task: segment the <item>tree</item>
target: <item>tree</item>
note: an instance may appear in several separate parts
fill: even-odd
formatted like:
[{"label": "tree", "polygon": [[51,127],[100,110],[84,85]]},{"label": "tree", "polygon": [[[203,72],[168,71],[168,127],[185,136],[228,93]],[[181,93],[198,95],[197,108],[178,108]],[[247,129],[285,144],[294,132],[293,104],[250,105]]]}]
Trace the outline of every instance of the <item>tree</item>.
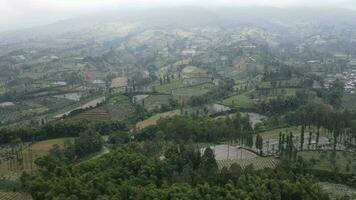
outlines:
[{"label": "tree", "polygon": [[256,136],[255,147],[260,150],[260,154],[264,153],[263,152],[263,139],[259,134]]},{"label": "tree", "polygon": [[75,151],[78,156],[82,156],[99,151],[100,151],[103,145],[103,141],[100,134],[92,130],[88,130],[84,132],[79,134],[79,137],[75,139],[74,143],[75,147]]}]

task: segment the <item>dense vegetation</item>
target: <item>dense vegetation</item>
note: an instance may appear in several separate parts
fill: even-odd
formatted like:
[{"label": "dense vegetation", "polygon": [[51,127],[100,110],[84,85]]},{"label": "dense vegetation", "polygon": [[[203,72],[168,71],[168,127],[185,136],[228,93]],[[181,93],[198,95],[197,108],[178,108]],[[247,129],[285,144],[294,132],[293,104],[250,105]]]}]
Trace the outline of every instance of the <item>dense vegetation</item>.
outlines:
[{"label": "dense vegetation", "polygon": [[[322,192],[318,186],[313,183],[310,178],[294,174],[281,167],[276,170],[267,170],[255,171],[251,168],[242,169],[237,165],[233,165],[228,169],[218,170],[213,154],[209,148],[200,156],[200,152],[184,146],[174,146],[166,151],[163,160],[155,159],[144,154],[145,149],[139,147],[135,145],[121,145],[111,153],[97,160],[88,161],[77,166],[69,166],[62,162],[57,162],[55,167],[44,165],[40,172],[33,175],[26,174],[21,178],[27,189],[35,199],[69,199],[73,200],[78,199],[190,199],[316,199],[328,199],[327,195]],[[55,154],[49,155],[58,159],[64,156]]]}]

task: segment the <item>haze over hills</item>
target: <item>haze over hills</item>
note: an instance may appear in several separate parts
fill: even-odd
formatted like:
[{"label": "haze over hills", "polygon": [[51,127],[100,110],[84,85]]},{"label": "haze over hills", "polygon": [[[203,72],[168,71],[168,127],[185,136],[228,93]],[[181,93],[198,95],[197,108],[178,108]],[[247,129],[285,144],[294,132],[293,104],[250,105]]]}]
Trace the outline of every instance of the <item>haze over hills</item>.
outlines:
[{"label": "haze over hills", "polygon": [[258,200],[275,199],[352,200],[356,197],[356,11],[334,7],[324,9],[320,6],[280,8],[270,7],[214,7],[174,6],[104,12],[64,20],[48,25],[0,33],[0,199],[57,200],[160,199],[164,200],[179,199],[254,199]]}]

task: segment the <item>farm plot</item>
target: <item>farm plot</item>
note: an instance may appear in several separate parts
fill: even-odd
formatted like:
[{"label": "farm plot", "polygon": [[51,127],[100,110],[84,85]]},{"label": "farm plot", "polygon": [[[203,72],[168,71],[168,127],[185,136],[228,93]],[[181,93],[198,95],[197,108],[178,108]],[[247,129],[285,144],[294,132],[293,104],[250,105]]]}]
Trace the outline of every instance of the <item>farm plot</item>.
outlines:
[{"label": "farm plot", "polygon": [[247,95],[246,94],[243,94],[239,95],[233,96],[223,100],[222,103],[222,104],[230,106],[235,106],[247,109],[252,108],[253,108],[254,104],[252,99]]},{"label": "farm plot", "polygon": [[94,108],[95,107],[99,104],[105,101],[106,98],[104,97],[101,97],[97,98],[88,102],[81,106],[77,107],[74,108],[66,112],[59,114],[53,117],[58,119],[68,115],[73,111],[75,110],[82,109]]},{"label": "farm plot", "polygon": [[113,121],[121,121],[126,120],[133,116],[135,113],[135,108],[129,97],[122,95],[119,95],[112,97],[105,106],[106,108],[109,112],[110,116]]},{"label": "farm plot", "polygon": [[17,192],[4,192],[0,191],[0,200],[32,200],[32,199],[31,195],[27,193]]},{"label": "farm plot", "polygon": [[2,86],[0,82],[0,95],[4,94],[6,90],[4,86],[3,85]]},{"label": "farm plot", "polygon": [[179,110],[173,110],[175,111],[171,111],[163,113],[157,114],[143,121],[137,123],[136,126],[137,129],[142,129],[147,127],[153,125],[157,124],[157,122],[159,119],[172,117],[176,115],[179,115]]},{"label": "farm plot", "polygon": [[172,91],[172,95],[177,96],[199,96],[204,94],[208,92],[212,89],[214,88],[214,84],[208,83],[203,84],[194,86],[181,88],[173,90]]},{"label": "farm plot", "polygon": [[317,184],[325,191],[325,192],[329,194],[332,199],[343,199],[343,198],[344,197],[348,197],[344,199],[356,199],[356,189],[349,187],[345,185],[340,184],[336,184],[327,182],[321,182]]},{"label": "farm plot", "polygon": [[127,77],[119,77],[114,79],[113,79],[111,84],[111,88],[117,88],[124,87],[128,85],[128,81]]},{"label": "farm plot", "polygon": [[225,167],[229,168],[233,163],[239,164],[243,169],[250,165],[252,165],[256,170],[267,168],[275,168],[279,162],[279,160],[273,157],[257,157],[255,158],[250,159],[234,160],[225,160],[217,161],[219,169]]},{"label": "farm plot", "polygon": [[159,109],[163,103],[163,105],[168,105],[169,103],[169,98],[172,96],[168,95],[151,95],[145,99],[144,100],[144,106],[147,110],[152,111],[150,110]]},{"label": "farm plot", "polygon": [[[250,151],[243,149],[238,146],[233,146],[222,144],[224,145],[220,145],[209,147],[214,151],[215,157],[215,159],[219,161],[222,160],[233,160],[246,159],[250,159],[258,157],[259,156]],[[203,153],[205,149],[201,149],[202,154]]]},{"label": "farm plot", "polygon": [[298,153],[298,156],[302,156],[305,161],[306,161],[309,168],[312,169],[322,170],[347,174],[356,174],[356,152],[336,151],[335,153],[332,151],[304,151]]},{"label": "farm plot", "polygon": [[0,163],[0,172],[8,173],[11,172],[19,172],[24,170],[28,171],[35,170],[38,168],[34,162],[37,158],[41,157],[48,154],[51,148],[56,144],[62,146],[63,146],[65,141],[69,140],[73,140],[73,138],[61,138],[57,139],[54,139],[42,141],[32,144],[34,145],[27,146],[25,145],[22,150],[18,159],[16,159],[14,155],[11,159],[2,159]]},{"label": "farm plot", "polygon": [[172,91],[173,90],[180,88],[185,87],[185,85],[183,81],[181,80],[173,80],[169,83],[160,85],[154,85],[154,87],[157,92],[170,94]]},{"label": "farm plot", "polygon": [[80,113],[71,117],[70,117],[65,120],[72,121],[76,121],[87,120],[93,122],[104,122],[111,121],[111,117],[109,112],[107,108],[104,106],[99,106],[99,107],[92,109],[87,110]]}]

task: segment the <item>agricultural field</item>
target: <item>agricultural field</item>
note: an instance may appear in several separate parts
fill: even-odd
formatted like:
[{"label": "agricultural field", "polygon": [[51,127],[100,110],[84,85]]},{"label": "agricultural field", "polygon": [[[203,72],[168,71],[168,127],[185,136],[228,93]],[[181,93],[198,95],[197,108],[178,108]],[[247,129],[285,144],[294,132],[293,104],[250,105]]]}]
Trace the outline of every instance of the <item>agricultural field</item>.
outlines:
[{"label": "agricultural field", "polygon": [[34,162],[36,159],[49,153],[50,149],[56,144],[63,146],[64,142],[67,140],[73,140],[73,138],[60,138],[58,139],[54,139],[37,142],[29,146],[24,144],[22,152],[22,158],[23,158],[21,163],[15,159],[7,160],[2,160],[0,164],[0,172],[6,173],[10,172],[26,170],[30,171],[33,170],[37,169],[37,167]]},{"label": "agricultural field", "polygon": [[325,192],[329,194],[332,200],[337,199],[343,199],[341,198],[348,199],[356,199],[356,189],[354,188],[349,187],[345,185],[340,184],[336,184],[327,182],[321,182],[317,184],[325,191]]},{"label": "agricultural field", "polygon": [[[258,157],[258,155],[252,152],[245,149],[241,148],[238,146],[234,146],[223,144],[222,145],[218,145],[210,147],[214,152],[215,156],[215,158],[217,161],[226,160],[237,160],[252,159]],[[201,149],[202,154],[203,153],[205,149]]]},{"label": "agricultural field", "polygon": [[342,105],[344,108],[351,109],[356,109],[356,95],[354,94],[345,94],[342,99]]},{"label": "agricultural field", "polygon": [[[293,127],[281,128],[274,129],[266,131],[259,133],[262,136],[263,140],[268,140],[279,139],[279,134],[280,132],[284,133],[288,133],[288,135],[291,131],[294,137],[295,135],[295,137],[300,135],[300,127],[294,126]],[[308,129],[306,129],[306,132],[308,132]]]},{"label": "agricultural field", "polygon": [[149,111],[156,109],[161,107],[162,104],[167,105],[169,104],[169,99],[172,97],[169,95],[151,95],[144,99],[144,107]]},{"label": "agricultural field", "polygon": [[329,171],[347,174],[356,174],[356,152],[336,151],[334,155],[333,151],[304,151],[298,153],[298,156],[302,156],[303,158],[307,163],[309,168],[314,169]]},{"label": "agricultural field", "polygon": [[82,105],[71,109],[66,112],[59,114],[54,116],[54,118],[58,119],[70,114],[73,111],[80,109],[84,109],[93,108],[97,106],[99,104],[105,101],[105,97],[98,97],[98,98],[91,100]]},{"label": "agricultural field", "polygon": [[117,95],[115,96],[110,98],[106,104],[105,105],[106,108],[109,112],[110,116],[113,121],[121,121],[126,120],[133,116],[135,113],[135,108],[129,97],[122,95]]},{"label": "agricultural field", "polygon": [[171,94],[172,90],[177,90],[175,89],[181,88],[186,86],[183,81],[184,80],[171,80],[171,82],[166,84],[159,85],[159,84],[153,86],[157,92],[162,93]]},{"label": "agricultural field", "polygon": [[147,127],[153,125],[157,124],[157,122],[159,119],[172,117],[176,115],[179,115],[179,110],[175,110],[173,111],[166,112],[164,113],[160,113],[153,116],[143,121],[137,123],[136,126],[137,129],[142,129]]},{"label": "agricultural field", "polygon": [[253,108],[254,104],[252,99],[247,95],[246,94],[242,94],[240,95],[236,95],[223,100],[221,103],[225,105],[231,106],[235,106],[247,109],[252,108]]},{"label": "agricultural field", "polygon": [[32,200],[32,199],[31,195],[27,194],[28,193],[16,192],[6,192],[0,191],[0,200]]},{"label": "agricultural field", "polygon": [[204,84],[188,87],[180,88],[173,90],[172,91],[172,95],[177,96],[199,96],[204,94],[208,92],[213,88],[214,88],[214,85],[210,83],[206,83]]},{"label": "agricultural field", "polygon": [[117,88],[124,87],[128,85],[128,81],[127,77],[119,77],[114,79],[113,79],[111,84],[111,88]]},{"label": "agricultural field", "polygon": [[1,81],[0,84],[0,95],[4,94],[6,90],[6,89],[3,83]]},{"label": "agricultural field", "polygon": [[96,108],[87,110],[75,115],[65,119],[68,121],[76,121],[87,120],[93,122],[104,122],[111,121],[111,117],[109,112],[105,105],[104,105]]},{"label": "agricultural field", "polygon": [[220,169],[224,167],[230,168],[229,167],[234,163],[236,163],[240,165],[243,169],[251,164],[255,169],[274,168],[278,165],[279,160],[273,157],[257,157],[255,158],[250,159],[234,160],[222,160],[217,162]]},{"label": "agricultural field", "polygon": [[255,93],[259,98],[274,98],[278,96],[282,96],[286,97],[291,96],[295,96],[297,92],[298,89],[296,88],[268,88],[270,89],[256,90]]}]

